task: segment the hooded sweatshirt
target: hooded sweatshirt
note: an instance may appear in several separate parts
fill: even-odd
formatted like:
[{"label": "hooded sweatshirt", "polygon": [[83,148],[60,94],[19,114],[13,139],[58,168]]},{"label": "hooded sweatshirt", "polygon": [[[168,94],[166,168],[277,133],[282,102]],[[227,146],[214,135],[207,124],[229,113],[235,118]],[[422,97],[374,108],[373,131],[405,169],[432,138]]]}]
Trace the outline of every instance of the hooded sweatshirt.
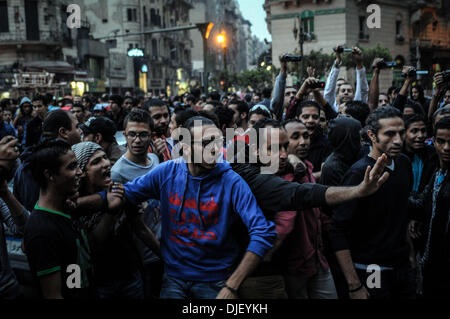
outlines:
[{"label": "hooded sweatshirt", "polygon": [[256,201],[249,187],[239,175],[233,171],[227,162],[217,163],[215,168],[207,174],[195,177],[190,174],[186,163],[182,157],[162,163],[148,173],[124,185],[126,197],[133,205],[149,199],[159,199],[161,203],[161,252],[165,265],[166,273],[170,276],[190,281],[201,281],[206,282],[224,280],[230,276],[238,261],[239,247],[231,229],[234,224],[241,219],[248,229],[250,240],[247,250],[263,257],[271,247],[276,235],[274,224],[266,220]]},{"label": "hooded sweatshirt", "polygon": [[340,185],[343,177],[346,172],[359,158],[361,147],[360,134],[361,126],[360,122],[350,117],[338,117],[338,118],[331,120],[328,125],[329,129],[328,139],[333,151],[326,160],[322,168],[320,183],[325,185],[334,186]]}]

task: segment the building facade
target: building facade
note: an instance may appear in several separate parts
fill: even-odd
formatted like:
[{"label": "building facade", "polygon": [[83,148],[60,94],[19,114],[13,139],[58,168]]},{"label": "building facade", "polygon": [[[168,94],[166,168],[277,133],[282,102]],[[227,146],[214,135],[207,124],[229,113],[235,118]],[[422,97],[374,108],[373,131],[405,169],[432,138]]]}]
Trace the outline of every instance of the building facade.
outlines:
[{"label": "building facade", "polygon": [[[448,49],[449,28],[448,23],[448,5],[444,5],[444,1],[395,1],[391,0],[377,1],[355,0],[266,0],[264,7],[267,14],[266,21],[273,40],[272,47],[272,54],[274,65],[279,66],[278,56],[284,53],[295,51],[300,52],[303,45],[303,54],[307,54],[313,50],[332,54],[332,49],[338,44],[348,47],[374,47],[378,44],[389,49],[391,56],[395,59],[402,59],[407,63],[415,63],[415,40],[418,36],[426,38],[433,29],[433,23],[435,23],[434,41],[422,41],[421,50],[425,44],[437,43],[437,39],[441,39],[439,44],[444,51]],[[368,6],[373,3],[378,4],[381,10],[381,28],[368,28],[367,21],[372,12],[367,12]],[[381,74],[381,89],[384,90],[398,79],[398,73],[390,70],[383,70]],[[417,35],[413,36],[413,30],[410,26],[414,24],[416,20],[421,21],[416,29],[422,31],[416,31]],[[347,72],[343,71],[343,75],[350,81],[354,80],[352,76],[354,72]],[[423,14],[427,15],[431,23],[423,23]],[[304,35],[304,42],[300,43],[300,29]],[[447,53],[440,54],[441,59]]]}]

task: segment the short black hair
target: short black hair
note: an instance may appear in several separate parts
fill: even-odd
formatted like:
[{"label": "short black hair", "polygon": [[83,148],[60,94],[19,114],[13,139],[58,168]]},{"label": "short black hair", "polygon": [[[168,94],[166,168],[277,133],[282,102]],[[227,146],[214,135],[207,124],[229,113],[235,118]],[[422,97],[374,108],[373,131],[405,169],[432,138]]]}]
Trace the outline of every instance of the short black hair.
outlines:
[{"label": "short black hair", "polygon": [[32,102],[38,101],[42,101],[45,105],[47,104],[46,101],[45,97],[43,95],[37,94],[33,97]]},{"label": "short black hair", "polygon": [[206,105],[208,104],[213,105],[214,108],[217,107],[224,105],[218,101],[214,100],[212,100],[208,102],[205,102],[205,106]]},{"label": "short black hair", "polygon": [[361,101],[354,100],[352,101],[347,103],[345,112],[348,116],[349,115],[360,122],[362,127],[365,125],[367,118],[370,114],[370,110],[369,105]]},{"label": "short black hair", "polygon": [[267,118],[272,118],[271,112],[270,111],[265,105],[261,104],[257,104],[253,106],[250,108],[248,116],[248,120],[254,114],[258,114],[263,115]]},{"label": "short black hair", "polygon": [[211,100],[220,101],[220,96],[219,92],[215,91],[213,91],[209,93],[208,96]]},{"label": "short black hair", "polygon": [[406,108],[410,108],[413,109],[414,113],[417,114],[424,116],[425,114],[425,112],[421,104],[413,101],[409,101],[404,105],[403,110]]},{"label": "short black hair", "polygon": [[239,113],[239,115],[246,113],[248,119],[248,114],[250,109],[248,104],[245,101],[234,99],[230,101],[228,105],[237,105],[237,110]]},{"label": "short black hair", "polygon": [[55,110],[48,113],[44,119],[42,126],[43,131],[43,135],[45,138],[54,139],[58,137],[59,131],[60,128],[64,128],[71,132],[72,128],[72,123],[71,114],[67,111],[58,109],[60,110]]},{"label": "short black hair", "polygon": [[436,124],[434,130],[434,136],[436,136],[437,132],[439,129],[450,130],[450,117],[448,116],[439,120]]},{"label": "short black hair", "polygon": [[122,127],[126,128],[129,121],[130,122],[145,123],[149,125],[150,130],[153,132],[154,130],[154,124],[153,120],[150,115],[150,113],[144,110],[140,109],[134,109],[126,116]]},{"label": "short black hair", "polygon": [[69,143],[60,139],[48,139],[35,146],[29,160],[31,171],[34,178],[38,183],[43,190],[47,190],[48,183],[47,179],[44,174],[45,170],[47,170],[54,174],[58,172],[61,167],[62,163],[60,157],[66,154],[71,151],[71,147]]},{"label": "short black hair", "polygon": [[217,116],[219,120],[219,125],[220,130],[225,124],[225,128],[230,127],[233,121],[234,113],[234,111],[229,108],[225,106],[219,106],[214,109],[214,112]]},{"label": "short black hair", "polygon": [[402,119],[402,115],[398,109],[397,109],[393,107],[388,106],[384,107],[380,107],[375,109],[368,117],[366,121],[367,130],[371,130],[375,135],[378,135],[378,132],[381,127],[379,120],[384,119],[397,117],[401,119]]},{"label": "short black hair", "polygon": [[320,114],[320,107],[318,103],[312,100],[306,100],[304,101],[299,101],[301,102],[297,103],[296,110],[296,117],[299,117],[302,113],[303,108],[310,107],[314,107],[318,110],[319,116]]},{"label": "short black hair", "polygon": [[397,90],[397,87],[396,86],[392,86],[388,89],[387,94],[388,96]]},{"label": "short black hair", "polygon": [[212,121],[216,126],[217,127],[219,127],[219,120],[217,116],[213,111],[200,110],[198,111],[199,115],[199,116],[204,117]]},{"label": "short black hair", "polygon": [[184,123],[190,118],[195,116],[199,116],[199,112],[191,108],[188,108],[184,110],[179,111],[181,112],[176,112],[175,119],[175,120],[177,127],[182,126],[184,126]]},{"label": "short black hair", "polygon": [[426,121],[424,117],[418,114],[409,114],[407,115],[403,115],[403,118],[406,130],[414,123],[418,122],[422,122],[426,125]]},{"label": "short black hair", "polygon": [[119,107],[122,107],[123,102],[123,98],[119,95],[111,95],[109,98],[109,100],[114,101],[112,102],[118,104]]},{"label": "short black hair", "polygon": [[190,102],[190,101],[195,103],[196,102],[196,98],[192,95],[190,94],[186,97],[186,101],[189,102]]},{"label": "short black hair", "polygon": [[194,127],[196,123],[194,122],[199,121],[201,122],[201,125],[212,125],[217,127],[215,123],[211,120],[205,117],[201,116],[196,116],[189,118],[184,124],[184,128],[188,129],[189,131]]},{"label": "short black hair", "polygon": [[166,103],[158,98],[153,98],[151,99],[150,99],[143,104],[143,108],[149,111],[150,111],[150,108],[155,107],[167,107],[170,116],[170,110]]},{"label": "short black hair", "polygon": [[267,128],[267,127],[278,128],[285,130],[285,129],[281,122],[277,120],[269,118],[264,118],[255,123],[256,124],[252,127],[256,132],[256,142],[259,147],[261,138],[260,134],[260,129]]},{"label": "short black hair", "polygon": [[449,114],[450,116],[450,107],[442,107],[435,111],[432,117],[432,124],[435,124],[436,118],[438,115],[445,114]]},{"label": "short black hair", "polygon": [[268,87],[267,87],[263,89],[262,94],[263,97],[268,99],[269,98],[271,97],[272,92],[272,88]]}]

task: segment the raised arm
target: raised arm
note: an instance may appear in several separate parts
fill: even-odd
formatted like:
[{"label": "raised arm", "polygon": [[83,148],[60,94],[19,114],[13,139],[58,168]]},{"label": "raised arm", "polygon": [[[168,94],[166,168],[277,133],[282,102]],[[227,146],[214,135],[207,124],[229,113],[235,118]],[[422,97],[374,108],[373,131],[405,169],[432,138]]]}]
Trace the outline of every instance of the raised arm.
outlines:
[{"label": "raised arm", "polygon": [[285,90],[287,73],[286,67],[286,62],[280,60],[281,68],[280,74],[277,76],[273,93],[273,98],[272,98],[270,107],[277,117],[278,121],[282,118],[284,103],[284,94]]},{"label": "raised arm", "polygon": [[378,107],[379,95],[379,78],[380,70],[378,67],[378,63],[383,59],[377,58],[373,61],[372,67],[373,71],[373,74],[372,79],[370,85],[368,101],[368,105],[371,111],[371,112]]},{"label": "raised arm", "polygon": [[[336,85],[339,74],[339,68],[341,64],[342,59],[340,53],[336,52],[336,59],[333,65],[326,81],[326,83],[324,91],[324,97],[327,102],[334,108],[336,96]],[[337,50],[337,45],[336,48]]]},{"label": "raised arm", "polygon": [[438,106],[438,104],[442,97],[445,93],[446,92],[445,88],[445,84],[442,71],[434,75],[434,82],[436,83],[436,87],[430,103],[430,106],[428,112],[428,119],[431,120],[433,115],[436,110]]},{"label": "raised arm", "polygon": [[411,76],[407,76],[408,75],[410,70],[414,68],[411,66],[404,66],[402,72],[405,76],[406,75],[405,81],[403,85],[393,103],[393,107],[394,107],[402,111],[403,111],[404,105],[406,104],[408,91],[409,87],[412,83],[414,81],[415,77]]},{"label": "raised arm", "polygon": [[354,46],[352,53],[354,59],[356,63],[356,86],[354,100],[358,100],[367,103],[368,98],[369,88],[366,76],[366,70],[363,64],[363,55],[362,51],[358,48]]}]

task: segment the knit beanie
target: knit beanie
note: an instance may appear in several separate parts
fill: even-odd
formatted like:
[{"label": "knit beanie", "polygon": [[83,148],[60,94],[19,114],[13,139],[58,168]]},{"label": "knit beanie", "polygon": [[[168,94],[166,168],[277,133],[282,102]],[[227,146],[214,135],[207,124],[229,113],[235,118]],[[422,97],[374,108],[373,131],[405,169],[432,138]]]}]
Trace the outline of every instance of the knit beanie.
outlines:
[{"label": "knit beanie", "polygon": [[78,164],[81,170],[84,171],[87,164],[89,160],[94,154],[96,152],[103,149],[101,146],[93,142],[82,142],[72,146],[72,150],[73,150],[77,159]]}]

